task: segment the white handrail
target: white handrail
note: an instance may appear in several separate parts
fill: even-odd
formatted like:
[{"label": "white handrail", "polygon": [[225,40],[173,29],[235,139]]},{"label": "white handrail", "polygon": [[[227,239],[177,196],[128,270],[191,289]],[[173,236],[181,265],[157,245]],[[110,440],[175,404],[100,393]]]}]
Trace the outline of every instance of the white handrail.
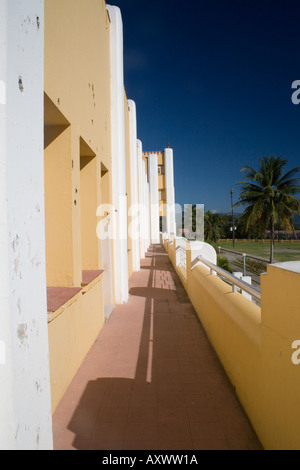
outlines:
[{"label": "white handrail", "polygon": [[230,273],[216,265],[207,260],[201,256],[198,256],[195,260],[192,265],[192,269],[200,262],[209,267],[212,273],[216,273],[217,274],[228,281],[232,286],[234,293],[237,287],[241,289],[249,294],[257,300],[261,301],[261,294],[260,290],[230,274]]}]

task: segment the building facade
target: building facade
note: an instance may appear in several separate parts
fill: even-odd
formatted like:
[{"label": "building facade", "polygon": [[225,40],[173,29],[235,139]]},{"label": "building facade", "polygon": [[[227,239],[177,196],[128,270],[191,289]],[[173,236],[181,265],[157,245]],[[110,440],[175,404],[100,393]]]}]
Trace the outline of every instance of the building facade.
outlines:
[{"label": "building facade", "polygon": [[166,233],[175,233],[174,185],[172,148],[159,153],[143,153],[142,143],[137,134],[137,109],[134,101],[126,96],[124,80],[122,15],[118,7],[107,5],[105,0],[29,0],[22,2],[15,0],[1,0],[0,5],[0,202],[1,220],[0,243],[1,256],[0,277],[0,449],[52,449],[52,415],[90,348],[107,320],[114,306],[128,301],[128,280],[132,272],[140,269],[140,262],[151,243],[160,242],[160,216],[164,219]]}]

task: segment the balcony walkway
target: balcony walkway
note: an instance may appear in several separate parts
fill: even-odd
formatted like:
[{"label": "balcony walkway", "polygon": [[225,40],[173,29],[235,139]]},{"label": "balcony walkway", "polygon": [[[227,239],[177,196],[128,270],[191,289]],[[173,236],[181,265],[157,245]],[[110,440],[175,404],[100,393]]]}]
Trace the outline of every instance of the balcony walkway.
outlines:
[{"label": "balcony walkway", "polygon": [[139,272],[134,273],[130,280],[130,298],[128,303],[115,308],[59,405],[53,417],[54,450],[221,450],[225,449],[242,450],[257,450],[261,447],[251,426],[241,407],[218,359],[210,344],[180,281],[163,247],[155,244],[148,252]]}]

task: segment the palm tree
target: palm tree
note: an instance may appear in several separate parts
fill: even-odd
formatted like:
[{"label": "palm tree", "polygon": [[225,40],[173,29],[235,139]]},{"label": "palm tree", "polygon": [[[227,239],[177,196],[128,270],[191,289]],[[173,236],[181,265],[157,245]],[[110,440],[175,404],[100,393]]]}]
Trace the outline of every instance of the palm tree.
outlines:
[{"label": "palm tree", "polygon": [[242,185],[242,190],[239,201],[234,205],[241,205],[246,207],[241,217],[243,223],[246,231],[251,229],[257,227],[262,237],[268,229],[270,232],[270,263],[273,263],[274,253],[275,225],[280,221],[281,225],[287,230],[294,230],[292,220],[295,213],[300,213],[300,202],[296,194],[300,192],[299,179],[294,177],[300,168],[294,168],[286,173],[283,171],[288,161],[279,156],[261,157],[258,170],[246,165],[241,171],[245,172],[244,178],[247,182],[244,181],[236,183]]},{"label": "palm tree", "polygon": [[207,211],[204,216],[204,230],[205,240],[209,242],[216,242],[220,239],[222,229],[221,224],[220,216],[218,214]]}]

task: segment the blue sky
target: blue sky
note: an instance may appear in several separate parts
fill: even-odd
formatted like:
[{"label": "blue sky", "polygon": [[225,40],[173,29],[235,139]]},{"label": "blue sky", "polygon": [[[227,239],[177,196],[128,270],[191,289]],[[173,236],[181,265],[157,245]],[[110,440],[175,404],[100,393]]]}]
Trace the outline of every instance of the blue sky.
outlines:
[{"label": "blue sky", "polygon": [[300,0],[191,0],[187,2],[180,0],[116,0],[108,3],[121,7],[124,31],[124,51],[125,85],[128,99],[136,101],[138,125],[138,137],[142,142],[144,151],[165,149],[168,144],[174,149],[175,195],[177,204],[205,204],[205,209],[220,212],[230,212],[230,189],[235,189],[234,202],[238,200],[239,186],[235,184],[242,179],[241,168],[245,165],[257,166],[260,156],[281,155],[288,160],[287,170],[300,164],[300,106],[292,103],[292,83],[300,78]]}]

